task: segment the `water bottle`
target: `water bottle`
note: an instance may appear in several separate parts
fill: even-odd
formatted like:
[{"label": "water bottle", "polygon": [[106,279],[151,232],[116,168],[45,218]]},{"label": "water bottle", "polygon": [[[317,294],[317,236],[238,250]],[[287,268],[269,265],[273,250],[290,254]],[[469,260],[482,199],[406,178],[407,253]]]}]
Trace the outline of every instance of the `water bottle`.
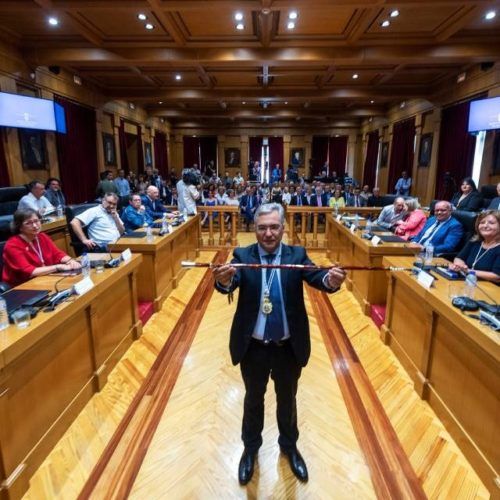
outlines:
[{"label": "water bottle", "polygon": [[334,204],[334,209],[335,217],[337,217],[339,213],[338,206],[336,202]]},{"label": "water bottle", "polygon": [[364,230],[364,234],[368,237],[371,235],[372,225],[371,219],[369,217],[366,222],[366,224]]},{"label": "water bottle", "polygon": [[89,276],[90,274],[90,260],[88,254],[84,252],[81,257],[82,275],[84,278]]},{"label": "water bottle", "polygon": [[62,205],[58,205],[57,208],[57,216],[58,218],[62,218],[64,214],[64,211]]},{"label": "water bottle", "polygon": [[148,243],[152,243],[154,240],[153,231],[152,233],[152,229],[149,225],[146,230],[146,240]]},{"label": "water bottle", "polygon": [[7,308],[7,304],[4,298],[0,296],[0,330],[2,330],[6,329],[9,325],[8,313]]},{"label": "water bottle", "polygon": [[359,225],[359,216],[356,212],[354,219],[354,224],[356,229],[358,229]]},{"label": "water bottle", "polygon": [[432,244],[428,243],[425,247],[425,260],[424,264],[427,266],[433,265],[432,264],[434,248]]},{"label": "water bottle", "polygon": [[477,276],[475,272],[475,271],[470,270],[467,275],[465,279],[465,295],[471,299],[474,299],[476,287],[477,287]]},{"label": "water bottle", "polygon": [[169,232],[169,226],[166,213],[163,215],[162,222],[161,233],[164,234],[168,234]]}]

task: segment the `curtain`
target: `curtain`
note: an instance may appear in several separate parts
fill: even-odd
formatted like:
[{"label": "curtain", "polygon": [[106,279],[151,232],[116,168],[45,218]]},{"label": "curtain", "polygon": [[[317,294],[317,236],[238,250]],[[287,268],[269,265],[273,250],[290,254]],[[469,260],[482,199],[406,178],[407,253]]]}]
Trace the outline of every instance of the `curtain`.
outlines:
[{"label": "curtain", "polygon": [[137,125],[137,172],[140,173],[144,172],[144,155],[142,137],[142,127],[139,125]]},{"label": "curtain", "polygon": [[378,129],[368,134],[368,141],[365,161],[364,166],[363,176],[363,180],[362,185],[368,185],[371,190],[374,186],[376,179],[376,172],[378,156],[379,146],[379,136]]},{"label": "curtain", "polygon": [[269,137],[268,141],[269,149],[269,156],[270,172],[276,164],[280,164],[281,174],[281,180],[284,180],[284,164],[283,166],[284,158],[283,137]]},{"label": "curtain", "polygon": [[154,138],[154,160],[155,168],[158,169],[159,173],[162,177],[162,178],[166,178],[168,174],[168,160],[167,139],[166,134],[161,132],[156,131]]},{"label": "curtain", "polygon": [[217,167],[217,136],[202,136],[199,141],[200,147],[201,169],[203,173],[207,170],[206,169],[207,164],[211,161],[213,161],[214,166]]},{"label": "curtain", "polygon": [[0,186],[5,187],[10,185],[10,181],[9,176],[7,163],[5,155],[4,144],[2,132],[0,129]]},{"label": "curtain", "polygon": [[200,158],[199,151],[200,143],[199,138],[195,137],[187,136],[183,136],[184,161],[184,167],[188,168],[192,168],[196,164],[200,168]]},{"label": "curtain", "polygon": [[348,141],[348,136],[342,136],[338,137],[331,137],[329,140],[329,152],[328,156],[329,170],[328,174],[330,175],[334,172],[336,172],[338,176],[344,174],[346,170],[347,153]]},{"label": "curtain", "polygon": [[326,136],[313,136],[312,143],[312,156],[311,161],[312,171],[311,173],[313,177],[320,174],[324,164],[328,161],[328,154],[329,138]]},{"label": "curtain", "polygon": [[389,171],[389,180],[387,190],[388,193],[394,192],[396,182],[400,178],[403,171],[407,172],[409,177],[412,177],[412,169],[414,154],[415,128],[415,118],[413,117],[410,119],[398,122],[394,124]]},{"label": "curtain", "polygon": [[[435,191],[436,199],[445,199],[450,200],[453,195],[453,191],[458,188],[463,178],[471,175],[475,149],[476,140],[476,136],[467,132],[469,115],[470,102],[465,102],[447,108],[442,111],[439,141],[438,162]],[[445,175],[449,171],[449,176]]]},{"label": "curtain", "polygon": [[119,134],[119,145],[120,151],[121,167],[127,175],[130,169],[127,154],[127,140],[125,130],[125,123],[123,119],[120,119]]},{"label": "curtain", "polygon": [[261,162],[262,155],[263,137],[249,137],[249,158],[250,162],[254,163],[256,161]]},{"label": "curtain", "polygon": [[67,134],[56,133],[56,142],[60,174],[64,192],[68,203],[80,203],[95,199],[95,190],[98,179],[96,115],[95,110],[71,102],[55,94],[54,101],[62,106],[65,112],[67,130]]}]

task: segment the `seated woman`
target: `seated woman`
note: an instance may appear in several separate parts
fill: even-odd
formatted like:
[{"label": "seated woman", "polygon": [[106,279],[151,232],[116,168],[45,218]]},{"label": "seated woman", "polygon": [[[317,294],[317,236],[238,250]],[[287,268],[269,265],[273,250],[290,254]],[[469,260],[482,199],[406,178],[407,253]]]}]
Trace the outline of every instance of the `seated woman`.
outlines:
[{"label": "seated woman", "polygon": [[500,211],[485,211],[478,216],[475,226],[476,232],[475,236],[462,249],[449,267],[452,270],[466,273],[470,270],[474,270],[478,278],[494,282],[500,284]]},{"label": "seated woman", "polygon": [[335,189],[334,194],[330,199],[329,201],[329,205],[330,207],[338,210],[338,209],[346,207],[345,206],[345,200],[340,189]]},{"label": "seated woman", "polygon": [[406,214],[403,220],[398,220],[395,224],[395,234],[408,241],[412,237],[418,235],[426,223],[426,217],[424,212],[420,209],[420,205],[417,199],[413,198],[410,198],[405,201],[405,208]]},{"label": "seated woman", "polygon": [[472,178],[468,177],[463,179],[461,186],[461,192],[456,192],[451,201],[452,205],[458,210],[471,211],[473,212],[481,210],[483,204],[483,200],[481,195],[478,191],[475,183]]},{"label": "seated woman", "polygon": [[11,286],[16,286],[34,277],[52,273],[79,269],[81,264],[57,248],[49,236],[41,232],[41,222],[36,211],[29,209],[16,211],[13,218],[12,227],[13,236],[6,242],[3,253],[3,267],[2,280],[6,282]]}]

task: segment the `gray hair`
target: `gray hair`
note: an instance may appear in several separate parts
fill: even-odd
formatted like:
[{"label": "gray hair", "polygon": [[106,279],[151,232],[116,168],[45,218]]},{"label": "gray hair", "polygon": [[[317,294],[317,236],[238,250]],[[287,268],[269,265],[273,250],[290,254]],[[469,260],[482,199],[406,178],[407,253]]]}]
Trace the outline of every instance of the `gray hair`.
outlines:
[{"label": "gray hair", "polygon": [[405,203],[408,208],[408,209],[410,212],[420,208],[420,205],[417,199],[415,198],[410,198],[406,199]]},{"label": "gray hair", "polygon": [[259,206],[256,211],[254,217],[254,222],[256,223],[258,218],[263,215],[266,215],[271,213],[274,211],[278,212],[280,219],[281,224],[284,225],[285,221],[285,217],[284,210],[281,204],[275,203],[266,203]]},{"label": "gray hair", "polygon": [[114,201],[118,201],[119,197],[116,193],[112,192],[106,192],[103,197],[103,199],[105,199],[109,197],[112,197],[116,200]]}]

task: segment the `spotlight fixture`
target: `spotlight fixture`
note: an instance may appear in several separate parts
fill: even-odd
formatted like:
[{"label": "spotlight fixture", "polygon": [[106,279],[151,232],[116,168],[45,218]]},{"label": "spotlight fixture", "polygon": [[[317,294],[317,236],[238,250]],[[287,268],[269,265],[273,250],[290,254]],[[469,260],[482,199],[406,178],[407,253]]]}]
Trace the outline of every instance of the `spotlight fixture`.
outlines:
[{"label": "spotlight fixture", "polygon": [[385,28],[390,26],[390,22],[389,20],[385,20],[381,23],[381,27]]},{"label": "spotlight fixture", "polygon": [[289,23],[288,21],[287,27],[290,31],[291,30],[295,28],[295,23],[291,21]]},{"label": "spotlight fixture", "polygon": [[239,23],[236,25],[236,29],[238,30],[242,30],[244,29],[244,25],[243,23]]},{"label": "spotlight fixture", "polygon": [[390,17],[394,18],[399,16],[399,12],[397,9],[392,11],[391,10]]},{"label": "spotlight fixture", "polygon": [[288,101],[285,101],[284,104],[287,105],[288,103]]},{"label": "spotlight fixture", "polygon": [[146,20],[147,18],[147,16],[143,13],[139,13],[137,16],[138,19],[142,21]]},{"label": "spotlight fixture", "polygon": [[375,101],[374,100],[370,100],[370,104],[374,104]]},{"label": "spotlight fixture", "polygon": [[48,23],[52,26],[57,26],[59,24],[59,20],[58,19],[54,17],[50,17],[49,19],[48,17]]},{"label": "spotlight fixture", "polygon": [[352,79],[358,79],[359,77],[360,76],[356,73],[352,75]]},{"label": "spotlight fixture", "polygon": [[163,101],[158,101],[158,104],[161,105],[163,104]]},{"label": "spotlight fixture", "polygon": [[246,105],[246,101],[242,101],[242,105]]},{"label": "spotlight fixture", "polygon": [[237,12],[234,17],[236,21],[240,21],[243,20],[243,14],[241,12]]},{"label": "spotlight fixture", "polygon": [[496,11],[493,11],[493,10],[486,13],[485,18],[487,20],[491,20],[495,18],[496,16]]},{"label": "spotlight fixture", "polygon": [[131,110],[134,110],[135,108],[135,104],[131,102],[130,103],[129,101],[128,106]]},{"label": "spotlight fixture", "polygon": [[405,100],[404,102],[403,100],[400,104],[400,107],[401,109],[405,108],[406,104]]},{"label": "spotlight fixture", "polygon": [[179,81],[182,80],[182,76],[180,74],[176,74],[175,76],[175,80]]},{"label": "spotlight fixture", "polygon": [[154,29],[154,25],[150,23],[146,23],[148,24],[145,24],[145,28],[148,30],[152,30]]},{"label": "spotlight fixture", "polygon": [[294,20],[298,18],[298,13],[295,11],[291,11],[289,14],[289,19]]}]

